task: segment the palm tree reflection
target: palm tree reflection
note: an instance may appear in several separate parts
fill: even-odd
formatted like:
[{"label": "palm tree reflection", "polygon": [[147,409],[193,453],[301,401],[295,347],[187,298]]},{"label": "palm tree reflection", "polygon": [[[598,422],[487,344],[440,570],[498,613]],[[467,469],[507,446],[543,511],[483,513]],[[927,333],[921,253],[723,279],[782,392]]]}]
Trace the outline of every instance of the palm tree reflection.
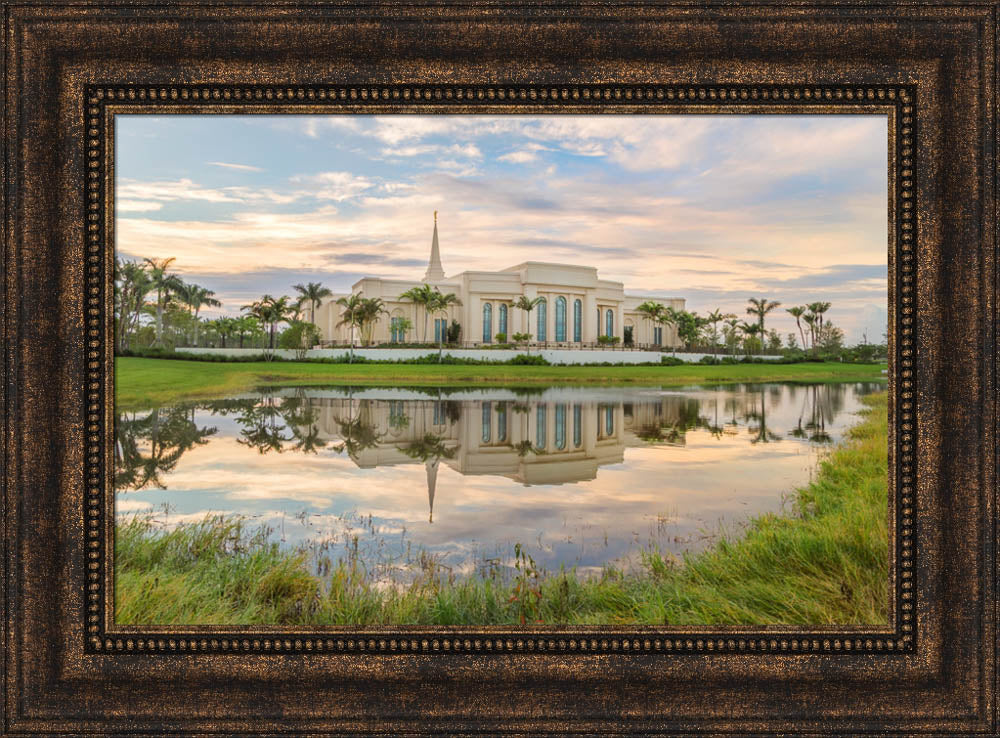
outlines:
[{"label": "palm tree reflection", "polygon": [[208,437],[218,432],[216,427],[199,427],[194,420],[194,406],[184,405],[166,408],[157,408],[144,415],[133,412],[118,413],[115,426],[115,463],[114,486],[117,491],[138,490],[151,486],[166,489],[160,475],[173,471],[182,455],[196,446],[206,444]]}]

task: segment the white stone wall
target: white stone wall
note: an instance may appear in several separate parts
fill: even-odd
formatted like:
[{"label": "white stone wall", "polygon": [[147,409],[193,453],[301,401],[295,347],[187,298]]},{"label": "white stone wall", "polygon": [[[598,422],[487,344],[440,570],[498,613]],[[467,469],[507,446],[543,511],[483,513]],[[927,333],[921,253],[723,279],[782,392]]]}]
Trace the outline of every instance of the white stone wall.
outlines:
[{"label": "white stone wall", "polygon": [[[658,363],[665,354],[651,351],[576,350],[566,349],[531,349],[531,355],[540,355],[553,364],[599,364],[604,362],[627,364]],[[429,349],[355,349],[354,356],[362,356],[369,359],[390,361],[418,358],[437,351]],[[449,349],[443,353],[456,357],[493,361],[505,361],[527,352],[520,350]],[[248,356],[262,353],[260,349],[218,348],[177,348],[177,353],[184,353],[235,356]],[[331,349],[312,349],[307,352],[307,358],[330,358],[345,355],[349,351],[344,348]],[[696,353],[678,353],[677,357],[688,362],[696,362],[708,354]],[[278,349],[273,353],[284,358],[294,359],[296,351]],[[769,360],[779,357],[763,356],[758,358]]]}]

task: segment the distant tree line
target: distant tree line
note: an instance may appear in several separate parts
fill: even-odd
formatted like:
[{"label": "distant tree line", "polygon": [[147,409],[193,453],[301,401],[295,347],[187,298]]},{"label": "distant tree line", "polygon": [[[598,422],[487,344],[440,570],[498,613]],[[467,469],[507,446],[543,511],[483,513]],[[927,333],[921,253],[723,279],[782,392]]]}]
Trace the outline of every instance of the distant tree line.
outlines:
[{"label": "distant tree line", "polygon": [[[172,269],[175,258],[115,261],[115,331],[117,352],[141,351],[150,348],[200,347],[273,349],[282,348],[303,352],[320,341],[320,332],[315,323],[316,310],[332,292],[320,283],[295,284],[295,295],[275,297],[267,294],[241,307],[239,317],[225,316],[209,319],[201,315],[202,309],[223,307],[211,289],[185,281]],[[846,348],[843,331],[826,317],[833,303],[818,301],[785,309],[795,319],[797,331],[782,336],[766,326],[766,318],[782,305],[766,297],[750,297],[745,307],[746,320],[718,308],[704,315],[648,300],[637,307],[646,324],[673,329],[683,350],[730,356],[758,354],[872,360],[886,356],[886,341],[871,344],[866,337],[857,346]],[[338,327],[348,326],[352,358],[354,345],[369,346],[374,342],[375,327],[389,315],[384,300],[353,294],[336,299]],[[404,292],[400,298],[415,305],[422,332],[418,342],[427,344],[430,318],[446,317],[452,307],[463,304],[454,293],[443,293],[436,287],[423,283]],[[409,318],[394,318],[392,337],[398,343],[418,343],[417,337],[406,338],[415,327]],[[445,344],[458,342],[462,326],[454,320],[443,330],[435,331],[439,357]],[[636,344],[633,327],[626,326],[622,336],[601,336],[602,343],[623,343],[626,347],[651,348],[650,344]],[[530,325],[530,314],[544,298],[519,297],[511,306],[524,312]],[[514,333],[502,340],[530,346],[531,333]]]}]

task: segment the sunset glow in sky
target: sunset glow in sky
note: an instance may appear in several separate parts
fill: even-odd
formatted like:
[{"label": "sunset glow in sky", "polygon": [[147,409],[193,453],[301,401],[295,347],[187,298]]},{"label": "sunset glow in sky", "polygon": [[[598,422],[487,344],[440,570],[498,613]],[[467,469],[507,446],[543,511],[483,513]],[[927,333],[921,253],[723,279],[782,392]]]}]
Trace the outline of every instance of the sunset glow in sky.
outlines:
[{"label": "sunset glow in sky", "polygon": [[496,270],[529,260],[596,266],[602,278],[623,281],[627,292],[687,298],[687,308],[705,314],[716,308],[745,317],[746,299],[763,296],[783,303],[767,320],[784,335],[796,326],[783,308],[822,300],[834,304],[825,317],[846,331],[848,342],[881,341],[887,324],[887,120],[881,116],[658,116],[133,116],[116,117],[116,246],[122,258],[176,257],[175,268],[183,279],[214,290],[223,308],[202,310],[203,315],[233,314],[263,293],[292,295],[292,284],[314,281],[344,293],[363,275],[419,280],[427,267],[434,210],[438,210],[442,261],[448,276],[467,270]]}]

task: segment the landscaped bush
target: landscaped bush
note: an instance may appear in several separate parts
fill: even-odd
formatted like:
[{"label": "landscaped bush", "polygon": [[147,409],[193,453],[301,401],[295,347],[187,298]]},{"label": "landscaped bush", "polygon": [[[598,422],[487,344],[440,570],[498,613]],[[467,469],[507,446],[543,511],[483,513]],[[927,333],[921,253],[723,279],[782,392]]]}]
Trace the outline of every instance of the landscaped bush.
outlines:
[{"label": "landscaped bush", "polygon": [[[182,352],[177,352],[173,350],[159,347],[152,347],[140,349],[119,351],[116,355],[126,357],[149,358],[191,361],[220,362],[258,362],[267,360],[267,356],[263,353],[240,355],[208,354],[197,354]],[[282,361],[282,357],[274,356],[273,361]]]},{"label": "landscaped bush", "polygon": [[519,354],[505,363],[512,365],[550,366],[550,362],[542,356],[538,355]]},{"label": "landscaped bush", "polygon": [[668,366],[675,366],[684,365],[686,362],[679,358],[672,356],[665,355],[661,357],[661,364]]},{"label": "landscaped bush", "polygon": [[278,344],[280,348],[296,351],[296,358],[300,360],[305,358],[307,350],[318,343],[320,336],[319,328],[312,323],[301,321],[295,321],[279,335]]},{"label": "landscaped bush", "polygon": [[506,343],[507,339],[507,334],[504,332],[500,332],[495,335],[495,339],[498,344],[502,344]]}]

